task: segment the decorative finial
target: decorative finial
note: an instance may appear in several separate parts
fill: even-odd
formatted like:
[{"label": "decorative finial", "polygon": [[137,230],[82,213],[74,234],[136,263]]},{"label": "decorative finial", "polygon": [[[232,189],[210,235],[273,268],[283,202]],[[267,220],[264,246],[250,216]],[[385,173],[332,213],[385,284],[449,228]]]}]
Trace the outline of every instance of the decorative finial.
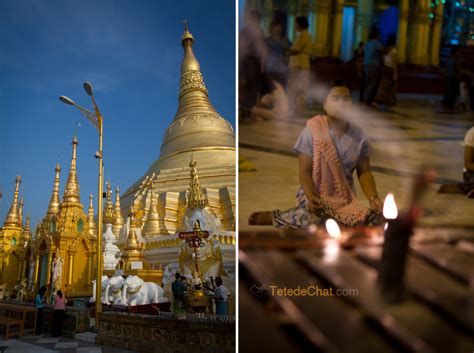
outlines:
[{"label": "decorative finial", "polygon": [[150,205],[145,223],[144,225],[142,234],[146,236],[147,235],[159,234],[160,232],[159,216],[157,208],[157,201],[155,195],[155,185],[153,181],[150,188]]},{"label": "decorative finial", "polygon": [[185,19],[184,21],[183,19],[184,27],[184,32],[182,38],[182,43],[183,47],[188,45],[191,46],[193,45],[194,39],[192,35],[189,31],[188,22],[189,21]]},{"label": "decorative finial", "polygon": [[15,180],[15,189],[13,199],[11,206],[4,223],[4,226],[21,227],[20,222],[20,220],[18,210],[18,205],[19,187],[22,181],[21,177],[22,176],[18,175]]},{"label": "decorative finial", "polygon": [[114,222],[114,211],[112,201],[112,193],[111,189],[110,180],[106,180],[106,203],[104,211],[104,224],[113,224]]},{"label": "decorative finial", "polygon": [[52,193],[48,207],[47,215],[45,216],[51,216],[58,213],[59,211],[59,207],[60,201],[59,197],[60,185],[60,173],[61,169],[58,161],[55,167],[55,175]]},{"label": "decorative finial", "polygon": [[115,190],[116,194],[115,204],[114,211],[115,221],[113,225],[113,232],[117,237],[120,233],[120,229],[121,230],[124,224],[124,220],[122,215],[120,201],[120,191],[118,185]]},{"label": "decorative finial", "polygon": [[78,141],[76,133],[71,143],[73,147],[72,150],[72,155],[70,169],[63,196],[63,202],[80,203],[80,189],[79,184],[77,178],[76,163],[77,165],[77,149]]},{"label": "decorative finial", "polygon": [[196,168],[197,162],[192,155],[189,166],[191,168],[190,175],[191,178],[189,191],[188,192],[187,207],[192,210],[195,209],[203,209],[208,205],[208,201],[206,195],[202,191],[199,180]]}]

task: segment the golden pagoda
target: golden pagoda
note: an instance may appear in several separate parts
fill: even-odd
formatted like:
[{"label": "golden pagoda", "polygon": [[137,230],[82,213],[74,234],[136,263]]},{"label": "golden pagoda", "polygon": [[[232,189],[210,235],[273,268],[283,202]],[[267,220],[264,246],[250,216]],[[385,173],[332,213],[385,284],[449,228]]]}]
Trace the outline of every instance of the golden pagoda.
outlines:
[{"label": "golden pagoda", "polygon": [[[15,188],[12,203],[8,212],[2,228],[0,228],[0,276],[1,274],[0,284],[6,283],[8,289],[12,289],[24,277],[25,265],[25,255],[26,253],[23,240],[26,235],[25,231],[22,226],[23,201],[19,202],[19,193],[20,185],[22,181],[21,176],[17,176],[15,180]],[[29,228],[29,222],[27,224]]]},{"label": "golden pagoda", "polygon": [[182,222],[186,207],[189,172],[187,166],[192,156],[203,166],[200,171],[201,183],[208,197],[209,206],[221,220],[224,227],[229,230],[235,230],[235,137],[231,124],[218,113],[210,102],[199,63],[193,52],[194,38],[186,26],[181,41],[184,52],[181,68],[180,88],[178,97],[179,105],[173,120],[165,132],[159,158],[152,164],[147,172],[122,195],[122,207],[129,209],[133,202],[139,223],[146,218],[150,203],[150,196],[145,201],[142,196],[150,187],[149,181],[153,179],[159,222],[162,234],[174,234]]},{"label": "golden pagoda", "polygon": [[90,215],[85,214],[80,198],[80,188],[77,176],[77,153],[78,139],[75,135],[72,142],[72,154],[69,172],[64,191],[62,200],[59,204],[59,177],[60,169],[58,164],[55,169],[55,177],[53,190],[47,213],[31,245],[34,262],[34,269],[31,281],[36,289],[43,285],[49,286],[52,284],[55,289],[61,289],[70,297],[77,297],[90,296],[92,291],[92,284],[96,247],[96,238],[90,227]]}]

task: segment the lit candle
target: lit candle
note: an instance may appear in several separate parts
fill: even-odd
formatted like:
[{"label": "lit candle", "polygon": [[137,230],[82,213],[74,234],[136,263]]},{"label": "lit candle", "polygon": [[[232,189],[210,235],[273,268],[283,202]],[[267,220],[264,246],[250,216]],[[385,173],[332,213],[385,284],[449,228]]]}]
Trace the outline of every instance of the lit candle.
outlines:
[{"label": "lit candle", "polygon": [[383,214],[387,221],[387,224],[384,236],[385,237],[382,254],[379,266],[379,275],[378,280],[381,292],[387,301],[398,301],[402,298],[404,290],[404,283],[403,279],[405,270],[406,261],[406,257],[408,250],[409,239],[413,232],[414,218],[411,212],[404,213],[399,215],[393,194],[389,193],[384,201]]},{"label": "lit candle", "polygon": [[336,259],[340,249],[339,242],[341,238],[342,234],[340,229],[337,223],[334,219],[328,219],[325,224],[326,228],[329,238],[325,242],[324,251],[324,255],[323,259],[328,262],[332,262]]}]

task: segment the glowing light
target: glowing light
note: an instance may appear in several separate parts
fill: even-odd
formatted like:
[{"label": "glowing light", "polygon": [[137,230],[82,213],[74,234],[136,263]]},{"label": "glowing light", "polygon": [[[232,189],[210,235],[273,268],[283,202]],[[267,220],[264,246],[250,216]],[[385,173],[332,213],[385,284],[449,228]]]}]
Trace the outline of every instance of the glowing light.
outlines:
[{"label": "glowing light", "polygon": [[398,210],[395,201],[393,193],[388,193],[384,201],[383,210],[383,214],[386,219],[396,219],[398,215]]},{"label": "glowing light", "polygon": [[310,233],[315,234],[317,230],[317,225],[315,224],[311,224],[310,226],[309,224],[308,230]]},{"label": "glowing light", "polygon": [[457,2],[454,4],[458,7],[460,7],[460,4],[461,3]]},{"label": "glowing light", "polygon": [[384,231],[386,231],[388,227],[388,223],[385,223],[384,226]]},{"label": "glowing light", "polygon": [[334,219],[328,219],[326,222],[326,229],[329,235],[334,238],[338,240],[341,236],[341,232],[339,227],[337,223]]},{"label": "glowing light", "polygon": [[328,262],[332,262],[337,259],[337,256],[340,250],[338,243],[334,241],[330,241],[325,245],[324,250],[324,258],[323,256],[324,261]]}]

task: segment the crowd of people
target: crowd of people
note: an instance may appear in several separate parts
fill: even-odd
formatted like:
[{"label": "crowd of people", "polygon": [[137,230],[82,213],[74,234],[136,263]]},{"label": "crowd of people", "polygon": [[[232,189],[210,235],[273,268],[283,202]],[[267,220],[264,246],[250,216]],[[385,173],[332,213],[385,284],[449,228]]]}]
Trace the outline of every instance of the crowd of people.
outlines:
[{"label": "crowd of people", "polygon": [[277,16],[271,21],[269,37],[265,37],[261,28],[261,14],[256,11],[251,11],[246,18],[246,23],[239,35],[239,119],[241,124],[253,120],[278,118],[283,119],[293,116],[300,116],[305,112],[306,100],[310,84],[310,57],[312,44],[310,35],[308,31],[309,25],[307,17],[301,16],[297,17],[295,21],[295,30],[297,34],[292,44],[286,36],[286,22]]},{"label": "crowd of people", "polygon": [[385,47],[381,41],[381,34],[378,28],[373,28],[367,43],[360,42],[358,47],[354,54],[353,61],[356,65],[361,87],[360,91],[359,100],[369,106],[378,108],[379,106],[390,107],[396,105],[396,99],[398,75],[398,51],[396,45],[396,36],[393,34],[388,35]]},{"label": "crowd of people", "polygon": [[188,311],[185,304],[185,297],[190,295],[191,292],[195,290],[201,290],[210,295],[211,295],[214,301],[216,309],[215,311],[216,315],[228,315],[228,307],[227,303],[231,293],[223,284],[223,281],[221,277],[216,277],[215,280],[212,276],[204,283],[202,283],[197,275],[195,277],[196,280],[190,280],[179,273],[175,273],[175,280],[172,284],[173,302],[172,307],[172,311],[177,315],[184,313]]},{"label": "crowd of people", "polygon": [[[53,301],[53,314],[51,326],[51,329],[53,337],[61,336],[62,331],[64,322],[67,299],[60,289],[58,290],[54,296]],[[46,295],[47,290],[46,286],[41,286],[39,290],[34,299],[34,303],[37,310],[37,315],[35,333],[37,335],[41,335],[44,330],[45,321],[44,316],[44,305],[46,301]]]},{"label": "crowd of people", "polygon": [[[294,42],[290,42],[286,35],[286,22],[276,14],[270,25],[270,35],[265,38],[261,25],[261,14],[257,11],[250,11],[246,17],[246,21],[239,35],[239,120],[241,124],[254,120],[297,117],[304,117],[308,96],[310,91],[312,42],[311,37],[308,31],[309,23],[306,17],[300,16],[295,19],[295,30],[296,36]],[[396,45],[396,34],[389,35],[384,46],[381,41],[381,34],[378,28],[374,28],[367,43],[361,42],[353,57],[352,61],[356,68],[360,83],[360,101],[371,107],[390,107],[396,105],[396,98],[398,74],[398,53]]]}]

